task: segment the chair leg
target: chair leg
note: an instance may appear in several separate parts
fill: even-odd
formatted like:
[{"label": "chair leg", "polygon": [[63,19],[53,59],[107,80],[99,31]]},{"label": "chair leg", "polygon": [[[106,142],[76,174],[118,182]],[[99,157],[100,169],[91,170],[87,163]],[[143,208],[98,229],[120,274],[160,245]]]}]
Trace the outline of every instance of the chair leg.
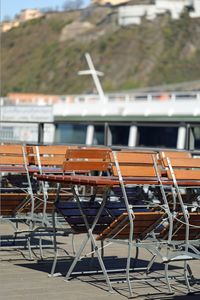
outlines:
[{"label": "chair leg", "polygon": [[188,265],[187,261],[184,261],[184,276],[187,288],[189,293],[191,293],[191,289],[188,277]]},{"label": "chair leg", "polygon": [[55,274],[55,270],[57,262],[58,251],[56,251],[58,250],[54,251],[54,260],[52,266],[51,271],[49,275],[49,277],[56,277],[57,274]]},{"label": "chair leg", "polygon": [[82,243],[78,251],[77,252],[72,264],[66,275],[66,282],[69,279],[72,272],[79,259],[81,254],[87,243],[89,239],[88,235],[86,235],[86,236],[82,242]]},{"label": "chair leg", "polygon": [[40,236],[39,239],[39,246],[40,252],[40,256],[42,260],[44,259],[42,245],[42,236]]},{"label": "chair leg", "polygon": [[76,254],[75,243],[74,239],[75,235],[73,233],[72,236],[72,248],[73,256],[77,255]]},{"label": "chair leg", "polygon": [[150,270],[155,261],[157,257],[157,255],[153,255],[153,256],[148,264],[146,271],[146,274],[149,274],[150,272]]},{"label": "chair leg", "polygon": [[169,264],[167,263],[165,263],[165,277],[169,292],[169,294],[173,294],[169,280],[168,274],[168,270]]},{"label": "chair leg", "polygon": [[105,241],[101,240],[101,256],[104,257],[104,242]]},{"label": "chair leg", "polygon": [[54,275],[57,262],[58,251],[57,247],[56,232],[56,222],[55,217],[56,219],[56,212],[54,208],[52,215],[52,219],[53,231],[53,240],[54,254],[54,258],[50,274],[48,275],[51,277],[55,276]]},{"label": "chair leg", "polygon": [[89,231],[90,236],[92,244],[93,244],[93,247],[98,258],[98,260],[104,275],[106,280],[106,284],[107,282],[109,292],[113,293],[114,292],[109,278],[105,267],[103,262],[102,257],[95,240],[93,236],[91,231]]},{"label": "chair leg", "polygon": [[131,256],[131,251],[132,247],[131,242],[129,242],[128,249],[127,265],[126,268],[126,278],[128,286],[129,292],[129,297],[132,297],[133,296],[132,291],[130,279],[130,273],[129,269],[130,271]]},{"label": "chair leg", "polygon": [[33,258],[31,246],[31,238],[32,237],[28,236],[27,241],[27,245],[29,252],[29,259],[32,260],[33,260]]},{"label": "chair leg", "polygon": [[195,279],[190,266],[191,265],[187,264],[187,269],[189,276],[190,276],[192,281],[195,282]]}]

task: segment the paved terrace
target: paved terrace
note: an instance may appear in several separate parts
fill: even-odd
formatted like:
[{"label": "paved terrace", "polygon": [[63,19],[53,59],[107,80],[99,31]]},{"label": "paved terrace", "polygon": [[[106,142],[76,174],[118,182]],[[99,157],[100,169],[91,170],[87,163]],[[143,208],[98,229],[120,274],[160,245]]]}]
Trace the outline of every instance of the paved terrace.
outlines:
[{"label": "paved terrace", "polygon": [[[87,276],[81,276],[74,278],[68,282],[64,282],[64,276],[49,279],[48,275],[51,269],[53,250],[49,248],[44,250],[45,259],[41,262],[38,250],[35,250],[35,258],[31,261],[24,258],[28,258],[28,251],[24,249],[20,251],[13,248],[3,248],[0,252],[0,300],[64,300],[99,300],[107,299],[112,300],[127,299],[128,292],[126,283],[118,283],[114,284],[115,291],[114,295],[108,292],[102,274]],[[189,263],[192,268],[194,276],[199,280],[192,287],[196,293],[191,296],[184,296],[186,289],[184,280],[181,278],[177,281],[171,278],[172,287],[175,292],[174,296],[167,297],[163,293],[167,291],[165,280],[160,277],[163,276],[162,266],[158,263],[155,263],[154,267],[157,271],[148,275],[149,279],[153,275],[157,276],[157,280],[147,282],[135,281],[132,284],[134,288],[133,290],[134,294],[137,299],[174,299],[178,300],[187,299],[200,299],[200,262],[194,261]],[[67,237],[62,237],[58,238],[60,259],[55,272],[60,272],[64,274],[68,268],[71,262],[72,248],[72,241],[71,236]],[[105,248],[105,264],[111,268],[116,268],[119,262],[125,264],[125,259],[127,251],[126,247],[118,244],[116,245],[113,244]],[[97,266],[95,258],[92,264],[90,257],[84,258],[82,263],[78,267],[84,271],[84,267],[91,268]],[[149,257],[146,252],[140,251],[139,261],[138,266],[144,266]],[[183,276],[182,263],[176,264],[181,267],[175,270],[172,265],[170,270],[170,274]],[[8,234],[12,232],[9,227],[1,224],[1,232]],[[84,236],[78,234],[75,238],[76,249]],[[138,279],[147,276],[143,273],[132,273],[133,278]],[[123,274],[110,276],[116,280],[123,277]],[[90,244],[85,252],[90,252]],[[137,295],[147,294],[142,296]]]}]

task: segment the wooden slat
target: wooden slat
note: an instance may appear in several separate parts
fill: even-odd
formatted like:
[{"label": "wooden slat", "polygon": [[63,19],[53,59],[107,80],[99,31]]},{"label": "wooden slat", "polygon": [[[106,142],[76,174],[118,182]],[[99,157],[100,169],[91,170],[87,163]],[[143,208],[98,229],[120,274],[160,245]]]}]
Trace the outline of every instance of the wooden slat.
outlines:
[{"label": "wooden slat", "polygon": [[163,151],[159,152],[159,155],[161,159],[168,157],[171,158],[191,158],[191,153],[190,153],[186,151]]},{"label": "wooden slat", "polygon": [[[38,146],[39,151],[40,155],[65,155],[66,152],[69,147],[65,145],[49,145],[45,146]],[[37,153],[36,150],[36,146],[33,146],[32,149],[33,149],[32,153],[36,154]]]},{"label": "wooden slat", "polygon": [[0,145],[0,154],[8,154],[23,155],[22,149],[22,145],[10,144],[12,145],[3,144],[5,145]]},{"label": "wooden slat", "polygon": [[[117,153],[117,159],[120,165],[121,163],[126,164],[138,164],[138,165],[142,164],[147,164],[151,165],[153,164],[153,160],[152,155],[154,154],[144,153],[138,152],[140,153],[134,152],[129,152],[131,151],[123,152],[125,151],[120,151],[118,152]],[[110,155],[112,163],[113,161],[114,163],[114,158],[112,153]]]},{"label": "wooden slat", "polygon": [[[195,183],[192,183],[192,180],[196,180],[200,181],[200,170],[193,170],[189,169],[191,170],[174,170],[174,173],[177,180],[186,180],[191,181],[191,185],[195,185]],[[172,177],[171,173],[168,169],[167,174],[168,177],[171,181]]]},{"label": "wooden slat", "polygon": [[88,148],[90,149],[84,148],[80,149],[68,149],[66,153],[66,158],[69,159],[84,159],[84,158],[89,160],[91,159],[95,159],[108,160],[109,156],[109,154],[110,150],[106,148],[98,149],[99,148],[94,149]]},{"label": "wooden slat", "polygon": [[[63,163],[65,159],[65,156],[63,155],[58,155],[56,156],[41,156],[40,159],[41,166],[63,166]],[[38,161],[36,159],[34,164],[39,165]]]},{"label": "wooden slat", "polygon": [[87,161],[65,161],[63,165],[63,166],[64,171],[82,171],[80,170],[87,171],[107,171],[109,167],[109,163],[108,163],[101,161],[93,161],[95,162]]},{"label": "wooden slat", "polygon": [[[122,175],[122,176],[131,177],[156,177],[156,173],[154,167],[152,166],[120,166],[120,171]],[[115,166],[112,167],[113,174],[114,176],[118,176],[117,170]]]},{"label": "wooden slat", "polygon": [[2,201],[5,200],[11,200],[15,201],[23,199],[26,197],[27,197],[27,193],[14,193],[10,192],[12,193],[1,193],[0,196]]},{"label": "wooden slat", "polygon": [[[200,158],[183,158],[185,159],[179,158],[173,158],[169,160],[171,161],[170,162],[173,168],[200,168]],[[167,167],[168,165],[168,163],[166,157],[164,160],[163,158],[164,166]]]},{"label": "wooden slat", "polygon": [[[71,175],[64,175],[66,176],[58,175],[35,175],[38,179],[39,180],[53,182],[57,182],[69,184],[89,185],[90,186],[119,186],[120,184],[119,180],[115,178],[109,177],[95,176]],[[140,179],[138,177],[136,178],[127,178],[125,182],[127,184],[134,184],[136,185],[147,184],[151,185],[152,184],[154,185],[159,183],[158,181],[149,177],[144,178]]]},{"label": "wooden slat", "polygon": [[21,156],[14,156],[8,155],[10,156],[2,155],[0,158],[0,164],[3,165],[24,165],[24,158]]}]

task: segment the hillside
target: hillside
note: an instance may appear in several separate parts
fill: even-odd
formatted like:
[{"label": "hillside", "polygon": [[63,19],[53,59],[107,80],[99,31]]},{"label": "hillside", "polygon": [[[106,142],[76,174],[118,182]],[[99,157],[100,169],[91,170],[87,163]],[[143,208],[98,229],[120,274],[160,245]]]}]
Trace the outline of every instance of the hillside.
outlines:
[{"label": "hillside", "polygon": [[78,77],[77,72],[87,68],[84,53],[89,51],[97,69],[101,71],[106,75],[102,78],[103,89],[108,92],[153,86],[191,81],[200,79],[200,19],[191,19],[185,13],[180,20],[172,21],[168,15],[161,16],[152,22],[144,20],[141,26],[131,26],[121,29],[117,24],[117,18],[116,11],[110,8],[90,7],[84,10],[80,11],[47,14],[44,18],[30,21],[23,24],[19,27],[2,34],[1,61],[1,91],[3,96],[10,92],[30,92],[62,94],[88,92],[92,92],[94,88],[90,77]]}]

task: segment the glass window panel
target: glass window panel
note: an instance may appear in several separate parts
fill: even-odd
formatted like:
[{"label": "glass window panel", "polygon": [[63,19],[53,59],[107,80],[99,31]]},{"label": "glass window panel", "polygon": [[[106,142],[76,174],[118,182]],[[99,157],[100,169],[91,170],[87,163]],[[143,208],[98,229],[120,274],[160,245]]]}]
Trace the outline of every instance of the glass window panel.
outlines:
[{"label": "glass window panel", "polygon": [[118,145],[127,146],[128,144],[128,140],[129,136],[130,126],[117,126],[112,125],[110,128],[112,136],[112,145]]},{"label": "glass window panel", "polygon": [[195,127],[193,128],[192,129],[192,130],[194,138],[194,149],[195,149],[199,150],[200,148],[200,127]]},{"label": "glass window panel", "polygon": [[151,126],[147,127],[143,126],[139,126],[138,129],[138,146],[149,147],[159,147],[176,148],[177,145],[178,127],[165,127]]},{"label": "glass window panel", "polygon": [[104,145],[104,126],[100,125],[95,125],[94,128],[94,135],[93,144],[96,145]]},{"label": "glass window panel", "polygon": [[3,122],[0,126],[0,140],[3,142],[18,142],[29,143],[27,142],[33,143],[37,143],[38,141],[38,126],[37,124],[25,123],[9,123],[5,124]]},{"label": "glass window panel", "polygon": [[14,137],[13,131],[13,127],[7,126],[2,126],[1,124],[0,129],[0,140],[3,142],[9,142],[13,141],[13,135]]},{"label": "glass window panel", "polygon": [[81,144],[85,144],[86,138],[87,125],[79,124],[57,124],[56,128],[55,137],[55,142],[58,143]]}]

